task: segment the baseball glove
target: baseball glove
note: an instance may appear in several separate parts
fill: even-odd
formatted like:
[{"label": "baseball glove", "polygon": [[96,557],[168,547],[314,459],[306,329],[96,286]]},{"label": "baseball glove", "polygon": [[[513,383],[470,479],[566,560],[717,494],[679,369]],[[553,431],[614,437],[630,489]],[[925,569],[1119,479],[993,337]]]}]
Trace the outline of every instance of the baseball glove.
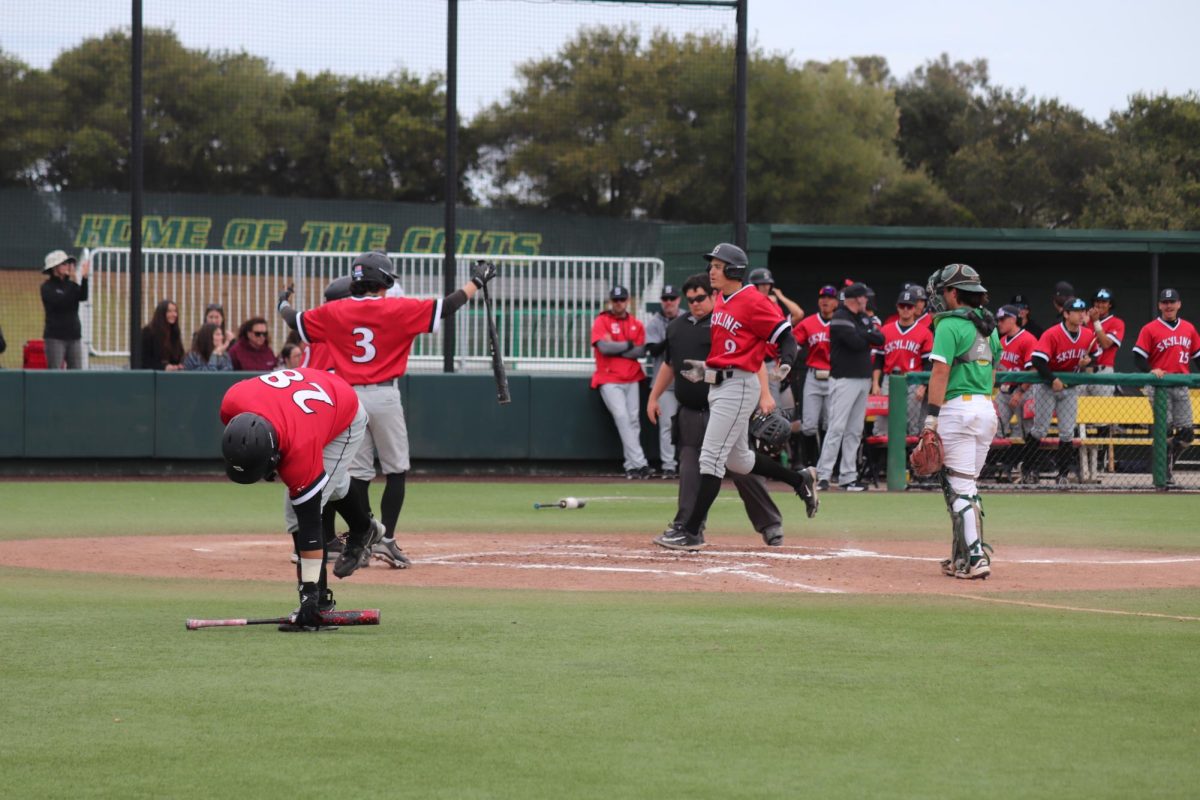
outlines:
[{"label": "baseball glove", "polygon": [[910,457],[910,465],[913,473],[918,476],[925,477],[932,476],[942,469],[944,464],[944,452],[942,440],[936,430],[929,428],[925,428],[920,435],[918,443]]},{"label": "baseball glove", "polygon": [[768,449],[780,448],[787,442],[791,432],[790,422],[777,410],[769,414],[763,414],[758,410],[752,415],[749,426],[750,435]]}]

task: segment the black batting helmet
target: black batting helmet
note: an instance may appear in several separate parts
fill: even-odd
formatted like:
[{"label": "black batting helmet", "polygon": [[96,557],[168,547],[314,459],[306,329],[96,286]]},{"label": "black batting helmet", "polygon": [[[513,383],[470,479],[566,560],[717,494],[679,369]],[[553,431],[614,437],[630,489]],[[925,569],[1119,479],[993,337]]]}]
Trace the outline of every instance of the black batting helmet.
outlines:
[{"label": "black batting helmet", "polygon": [[773,276],[767,268],[755,268],[749,272],[748,279],[749,283],[756,285],[774,285],[775,283]]},{"label": "black batting helmet", "polygon": [[226,466],[226,474],[232,481],[243,484],[252,484],[260,480],[273,478],[280,456],[278,449],[278,438],[272,424],[264,418],[251,412],[242,412],[229,421],[222,436],[222,451]]},{"label": "black batting helmet", "polygon": [[720,243],[710,252],[701,256],[707,261],[714,259],[720,260],[726,265],[724,273],[728,279],[742,281],[748,266],[748,258],[744,250],[730,243]]},{"label": "black batting helmet", "polygon": [[395,283],[395,276],[392,272],[393,266],[389,257],[383,251],[371,251],[360,255],[353,261],[351,275],[351,290],[353,294],[358,295],[381,288],[391,288]]},{"label": "black batting helmet", "polygon": [[351,288],[352,280],[350,276],[342,276],[331,281],[324,289],[324,298],[326,302],[347,298],[351,296]]}]

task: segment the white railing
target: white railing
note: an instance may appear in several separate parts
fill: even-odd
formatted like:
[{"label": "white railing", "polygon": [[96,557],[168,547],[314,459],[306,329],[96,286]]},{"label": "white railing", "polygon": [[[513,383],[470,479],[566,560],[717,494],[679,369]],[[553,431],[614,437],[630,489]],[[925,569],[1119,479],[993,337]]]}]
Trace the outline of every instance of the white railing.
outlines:
[{"label": "white railing", "polygon": [[[639,258],[490,256],[499,269],[499,277],[489,285],[506,363],[511,371],[589,373],[593,363],[589,339],[594,318],[605,306],[609,289],[614,283],[628,287],[632,296],[631,308],[644,320],[648,301],[658,302],[665,267],[659,258]],[[184,346],[202,322],[206,305],[216,302],[224,307],[227,328],[235,334],[242,321],[259,315],[268,321],[272,345],[277,352],[290,331],[274,310],[278,292],[289,283],[295,286],[294,306],[305,308],[320,304],[326,283],[347,273],[356,254],[285,251],[148,250],[143,251],[141,323],[148,324],[158,302],[167,297],[178,305]],[[128,361],[129,249],[101,248],[91,253],[92,273],[90,300],[81,316],[90,355],[102,361]],[[453,317],[456,334],[455,368],[469,373],[490,371],[484,304],[478,299]],[[407,296],[432,297],[444,295],[442,255],[392,253],[400,288]],[[441,332],[415,340],[409,366],[412,371],[442,371],[444,338]],[[474,256],[464,255],[456,258],[456,287],[466,282]]]}]

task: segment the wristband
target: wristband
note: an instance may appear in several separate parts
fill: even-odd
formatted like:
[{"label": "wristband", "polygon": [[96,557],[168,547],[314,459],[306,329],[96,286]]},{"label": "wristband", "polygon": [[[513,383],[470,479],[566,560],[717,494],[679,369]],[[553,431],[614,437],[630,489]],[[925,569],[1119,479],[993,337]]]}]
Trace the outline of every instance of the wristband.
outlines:
[{"label": "wristband", "polygon": [[927,415],[935,418],[939,416],[940,412],[940,406],[932,404],[927,405]]}]

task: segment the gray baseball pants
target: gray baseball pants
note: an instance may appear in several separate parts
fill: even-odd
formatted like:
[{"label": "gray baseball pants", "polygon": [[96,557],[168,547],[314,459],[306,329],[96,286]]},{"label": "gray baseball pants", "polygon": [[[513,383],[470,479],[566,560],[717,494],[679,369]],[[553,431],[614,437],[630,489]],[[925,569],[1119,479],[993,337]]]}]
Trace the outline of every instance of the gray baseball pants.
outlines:
[{"label": "gray baseball pants", "polygon": [[857,462],[858,450],[865,424],[865,411],[871,385],[870,378],[830,378],[832,385],[829,396],[829,423],[817,468],[818,480],[831,480],[834,469],[839,469],[837,482],[842,485],[857,481]]},{"label": "gray baseball pants", "polygon": [[612,383],[602,384],[599,389],[602,400],[613,418],[621,441],[624,459],[623,466],[626,471],[640,469],[649,465],[640,444],[639,395],[639,383]]},{"label": "gray baseball pants", "polygon": [[801,433],[806,436],[816,436],[820,427],[828,427],[828,400],[832,384],[832,379],[820,380],[814,376],[817,370],[809,368],[804,385],[802,401]]}]

